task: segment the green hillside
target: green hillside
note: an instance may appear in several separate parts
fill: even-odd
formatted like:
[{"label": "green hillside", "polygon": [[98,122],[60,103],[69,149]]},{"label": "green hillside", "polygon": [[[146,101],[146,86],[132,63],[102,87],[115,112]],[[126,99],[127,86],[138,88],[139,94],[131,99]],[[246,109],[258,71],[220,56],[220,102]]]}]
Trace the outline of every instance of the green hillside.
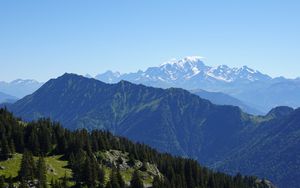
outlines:
[{"label": "green hillside", "polygon": [[[63,76],[50,80],[34,93],[20,100],[9,107],[14,113],[28,121],[44,117],[49,117],[54,120],[61,122],[64,127],[70,130],[85,129],[90,130],[107,130],[118,136],[123,136],[137,142],[145,143],[161,152],[167,152],[177,156],[188,157],[196,160],[207,167],[234,175],[239,172],[250,175],[254,174],[261,178],[269,179],[276,184],[291,186],[300,184],[299,176],[297,171],[300,167],[298,153],[291,149],[299,147],[300,138],[297,132],[300,130],[298,122],[294,122],[293,129],[288,129],[284,132],[286,125],[290,122],[282,123],[295,110],[287,107],[281,107],[265,116],[255,116],[244,113],[240,108],[233,106],[215,105],[185,90],[176,88],[164,89],[143,86],[124,81],[114,84],[107,84],[94,79],[90,79],[73,74],[64,74]],[[288,168],[283,164],[288,164],[295,168]],[[266,144],[270,147],[265,148]]]},{"label": "green hillside", "polygon": [[98,131],[87,132],[86,130],[70,131],[61,127],[58,123],[52,122],[48,119],[43,119],[33,122],[28,122],[26,126],[5,109],[0,109],[0,131],[1,143],[0,147],[1,167],[0,185],[3,187],[14,185],[18,187],[79,187],[132,188],[151,187],[156,188],[160,187],[173,188],[201,187],[206,188],[250,188],[254,187],[258,188],[271,187],[271,185],[261,181],[254,177],[237,175],[231,176],[221,173],[217,173],[206,168],[201,167],[196,161],[159,153],[153,149],[145,145],[131,142],[125,138],[115,136],[108,132]]}]

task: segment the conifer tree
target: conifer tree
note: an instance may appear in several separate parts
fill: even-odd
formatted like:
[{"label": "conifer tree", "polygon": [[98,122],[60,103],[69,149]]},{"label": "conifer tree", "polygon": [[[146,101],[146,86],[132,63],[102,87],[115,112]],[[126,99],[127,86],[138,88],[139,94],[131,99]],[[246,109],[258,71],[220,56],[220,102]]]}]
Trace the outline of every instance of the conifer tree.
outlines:
[{"label": "conifer tree", "polygon": [[113,168],[111,173],[110,176],[110,180],[106,186],[106,188],[112,187],[113,188],[121,188],[118,175],[117,170],[116,168]]},{"label": "conifer tree", "polygon": [[68,188],[69,187],[68,184],[68,178],[66,174],[66,172],[63,178],[62,177],[61,187],[64,188]]},{"label": "conifer tree", "polygon": [[132,176],[132,178],[130,182],[130,188],[144,188],[144,186],[140,176],[138,170],[135,170]]},{"label": "conifer tree", "polygon": [[10,148],[8,144],[7,139],[4,137],[1,141],[1,146],[0,150],[1,149],[0,153],[1,157],[2,160],[6,160],[11,157],[11,153]]},{"label": "conifer tree", "polygon": [[99,167],[97,174],[98,172],[98,176],[99,186],[103,186],[104,185],[105,177],[105,173],[103,169]]},{"label": "conifer tree", "polygon": [[160,177],[159,176],[155,176],[153,180],[152,187],[153,188],[159,188],[163,187],[163,183]]},{"label": "conifer tree", "polygon": [[28,151],[27,151],[25,152],[24,152],[21,163],[21,166],[19,172],[19,179],[23,179],[25,181],[30,181],[34,180],[35,174],[35,170],[36,168],[32,153]]},{"label": "conifer tree", "polygon": [[106,188],[113,188],[111,182],[112,181],[108,181],[105,187]]},{"label": "conifer tree", "polygon": [[3,176],[0,176],[0,188],[4,188],[5,186],[5,181]]},{"label": "conifer tree", "polygon": [[29,188],[29,186],[27,182],[24,182],[26,181],[22,178],[20,182],[19,188]]},{"label": "conifer tree", "polygon": [[98,176],[98,171],[97,173],[98,168],[98,164],[93,160],[93,157],[87,156],[85,162],[83,171],[84,179],[83,179],[85,183],[88,187],[95,187]]},{"label": "conifer tree", "polygon": [[8,182],[8,188],[14,188],[13,180],[12,177],[9,177]]},{"label": "conifer tree", "polygon": [[45,161],[43,157],[41,157],[38,159],[36,173],[36,177],[38,181],[38,183],[37,187],[40,188],[45,188],[47,187],[46,174],[46,166]]},{"label": "conifer tree", "polygon": [[119,167],[116,172],[116,176],[118,180],[118,182],[120,186],[120,188],[125,188],[126,186],[125,182],[124,181],[120,172],[120,171]]}]

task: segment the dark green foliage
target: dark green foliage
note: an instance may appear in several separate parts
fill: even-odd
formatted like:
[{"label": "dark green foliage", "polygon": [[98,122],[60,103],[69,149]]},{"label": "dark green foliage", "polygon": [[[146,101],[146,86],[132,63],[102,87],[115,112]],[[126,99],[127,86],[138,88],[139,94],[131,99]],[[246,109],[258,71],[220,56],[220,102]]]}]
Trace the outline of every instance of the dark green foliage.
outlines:
[{"label": "dark green foliage", "polygon": [[0,188],[4,188],[5,186],[5,181],[3,176],[0,176]]},{"label": "dark green foliage", "polygon": [[155,176],[153,180],[152,187],[153,188],[160,188],[164,186],[163,180],[158,176]]},{"label": "dark green foliage", "polygon": [[[234,177],[221,173],[217,173],[202,167],[194,160],[175,157],[168,154],[162,154],[144,144],[134,143],[123,137],[117,137],[106,131],[101,131],[97,130],[90,132],[83,130],[70,131],[61,127],[58,123],[54,123],[47,119],[42,119],[38,121],[29,123],[25,127],[5,109],[0,109],[0,122],[4,122],[0,126],[0,130],[7,129],[1,133],[9,140],[13,140],[17,152],[24,151],[21,166],[19,173],[19,179],[25,187],[34,180],[44,180],[45,165],[41,157],[36,167],[33,157],[32,152],[40,154],[43,153],[50,155],[63,155],[65,159],[69,160],[69,165],[73,172],[73,179],[76,183],[76,187],[103,187],[104,183],[104,171],[99,167],[101,162],[95,156],[96,149],[105,151],[110,149],[123,151],[129,153],[133,161],[138,159],[145,164],[148,162],[156,165],[163,176],[163,179],[155,180],[155,186],[160,185],[167,188],[182,188],[197,187],[206,188],[210,186],[216,185],[216,188],[226,188],[227,184],[231,188],[251,188],[257,185],[256,178],[252,178],[241,176]],[[126,187],[118,168],[113,168],[109,181],[105,187],[122,188]],[[135,172],[132,179],[132,184],[136,187],[140,187],[141,183],[139,175]],[[52,182],[52,187],[69,187],[63,182],[67,179],[60,181]],[[46,144],[42,144],[42,136],[48,137]],[[18,139],[13,135],[20,135],[23,140]],[[29,139],[29,135],[37,139]],[[59,140],[66,140],[60,144]],[[34,144],[36,140],[40,144]],[[42,182],[41,187],[44,187]],[[48,136],[43,134],[49,134]]]},{"label": "dark green foliage", "polygon": [[[184,90],[172,88],[166,90],[138,85],[123,81],[116,84],[107,84],[93,79],[89,79],[72,74],[66,74],[58,78],[51,80],[41,87],[37,92],[20,100],[9,108],[17,114],[28,120],[35,120],[41,117],[50,117],[60,122],[69,129],[85,128],[89,130],[98,129],[110,130],[117,135],[125,136],[130,139],[144,143],[161,151],[180,156],[186,156],[196,158],[201,164],[214,167],[218,170],[234,174],[239,170],[244,174],[255,174],[261,177],[266,177],[278,184],[294,187],[300,184],[299,164],[298,160],[300,140],[299,131],[299,121],[293,120],[299,113],[293,117],[287,117],[296,112],[291,108],[280,108],[263,117],[253,116],[243,113],[239,108],[231,106],[217,106]],[[93,136],[89,140],[72,142],[70,138],[62,136],[64,132],[60,130],[49,137],[53,142],[58,143],[57,152],[62,153],[69,148],[71,143],[75,147],[84,145],[86,152],[108,149],[112,146],[107,140],[101,137]],[[26,147],[32,147],[31,151],[35,154],[53,150],[41,142],[48,143],[48,139],[42,140],[35,135],[40,133],[36,130],[28,141],[30,134],[26,134],[25,141]],[[22,149],[20,141],[21,135],[15,136],[20,132],[7,128],[6,132],[14,132],[13,140],[17,151]],[[132,156],[137,159],[150,158],[132,148]],[[184,176],[180,175],[175,181],[186,181]],[[127,149],[121,145],[118,149],[122,150]],[[79,137],[84,137],[86,133],[82,133]],[[174,180],[169,182],[174,185]],[[191,180],[190,185],[195,184]],[[52,140],[54,135],[56,139]]]},{"label": "dark green foliage", "polygon": [[132,178],[130,182],[130,188],[144,188],[144,186],[140,176],[138,170],[135,170],[132,176]]},{"label": "dark green foliage", "polygon": [[119,169],[117,169],[116,174],[116,178],[117,176],[118,183],[120,187],[121,188],[125,188],[126,186],[126,185],[121,174]]},{"label": "dark green foliage", "polygon": [[0,155],[0,159],[2,160],[6,160],[11,157],[12,153],[9,146],[6,138],[5,137],[1,139],[1,146],[0,150],[1,148]]},{"label": "dark green foliage", "polygon": [[21,165],[18,177],[19,177],[20,180],[23,180],[27,182],[32,181],[33,181],[36,176],[36,167],[32,153],[29,151],[25,151],[22,158]]},{"label": "dark green foliage", "polygon": [[8,188],[14,188],[13,179],[14,178],[10,177],[8,179]]},{"label": "dark green foliage", "polygon": [[19,188],[29,188],[30,186],[29,187],[27,180],[26,182],[23,178],[20,180],[20,184]]},{"label": "dark green foliage", "polygon": [[96,182],[98,179],[98,174],[99,166],[96,160],[92,157],[87,156],[83,167],[83,180],[85,184],[89,187],[94,187],[96,186]]},{"label": "dark green foliage", "polygon": [[57,180],[55,181],[52,180],[50,186],[51,184],[51,188],[69,188],[69,186],[68,186],[66,177],[64,177],[62,181]]},{"label": "dark green foliage", "polygon": [[106,188],[111,188],[109,187],[116,188],[123,188],[127,187],[125,185],[125,183],[120,173],[119,169],[115,168],[112,168],[112,171],[110,175],[110,181],[107,183]]},{"label": "dark green foliage", "polygon": [[43,157],[40,157],[38,160],[37,164],[36,175],[36,176],[38,183],[37,187],[40,188],[45,188],[47,187],[46,172],[47,174],[46,169],[46,165]]}]

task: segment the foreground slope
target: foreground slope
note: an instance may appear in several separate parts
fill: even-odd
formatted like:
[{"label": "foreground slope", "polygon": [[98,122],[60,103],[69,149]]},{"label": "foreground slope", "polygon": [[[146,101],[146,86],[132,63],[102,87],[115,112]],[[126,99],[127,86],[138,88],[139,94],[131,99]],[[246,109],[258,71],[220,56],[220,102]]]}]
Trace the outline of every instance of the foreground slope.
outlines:
[{"label": "foreground slope", "polygon": [[[145,145],[134,143],[124,138],[114,136],[108,132],[98,131],[87,132],[86,130],[70,131],[63,128],[57,123],[52,122],[48,119],[43,119],[33,122],[26,123],[26,126],[5,109],[0,109],[0,136],[1,140],[0,151],[0,165],[2,165],[0,171],[0,182],[2,187],[7,187],[2,184],[9,184],[9,187],[13,187],[13,183],[19,187],[46,187],[50,184],[53,187],[75,187],[140,188],[146,187],[159,188],[185,188],[189,187],[218,188],[268,188],[273,186],[266,182],[250,176],[244,177],[239,174],[235,176],[231,176],[221,173],[217,173],[202,167],[194,160],[181,158],[159,153],[153,149]],[[45,158],[39,157],[38,161],[33,155],[38,156],[45,156]],[[14,152],[23,153],[22,156]]]}]

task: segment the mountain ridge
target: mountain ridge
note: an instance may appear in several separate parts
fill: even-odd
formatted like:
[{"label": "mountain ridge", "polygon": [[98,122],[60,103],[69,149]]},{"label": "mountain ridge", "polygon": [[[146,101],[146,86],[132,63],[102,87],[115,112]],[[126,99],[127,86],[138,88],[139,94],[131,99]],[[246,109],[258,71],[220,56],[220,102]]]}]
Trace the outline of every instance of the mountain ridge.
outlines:
[{"label": "mountain ridge", "polygon": [[0,92],[3,92],[16,97],[19,98],[21,98],[32,93],[38,89],[43,83],[35,80],[29,79],[17,79],[10,82],[0,81]]},{"label": "mountain ridge", "polygon": [[14,96],[1,92],[0,93],[0,103],[12,103],[18,100],[18,98]]},{"label": "mountain ridge", "polygon": [[[121,81],[116,84],[107,84],[94,79],[90,79],[73,74],[66,74],[56,79],[52,79],[34,93],[7,107],[15,114],[27,120],[31,120],[43,117],[49,117],[56,121],[61,121],[66,128],[73,129],[80,129],[85,128],[89,130],[97,129],[108,130],[118,135],[125,136],[135,141],[142,142],[164,152],[169,152],[176,155],[197,159],[202,164],[220,170],[233,173],[238,171],[233,161],[247,160],[247,163],[239,163],[241,171],[247,174],[251,168],[250,164],[258,158],[263,159],[265,154],[263,144],[274,144],[272,151],[274,156],[283,156],[282,149],[276,151],[276,144],[283,136],[289,138],[285,144],[280,146],[284,148],[297,146],[300,138],[292,135],[297,133],[288,129],[285,136],[281,132],[283,131],[281,122],[288,122],[290,115],[299,110],[295,110],[284,108],[273,109],[275,116],[255,116],[244,113],[240,108],[232,106],[222,106],[216,105],[185,90],[176,88],[165,89],[149,87],[139,84],[133,84],[127,81]],[[257,168],[256,174],[271,180],[275,183],[293,185],[297,184],[297,173],[294,172],[292,167],[290,172],[281,165],[288,162],[298,166],[296,161],[299,156],[287,150],[290,157],[279,160],[268,156],[269,160],[277,162],[278,173],[285,170],[285,174],[281,178],[272,175],[272,163],[266,162],[264,168]],[[247,149],[255,147],[255,158],[244,158],[240,153]],[[286,180],[292,176],[294,180]],[[256,140],[261,140],[261,146]],[[294,129],[300,128],[294,125]]]},{"label": "mountain ridge", "polygon": [[172,60],[164,63],[156,67],[150,67],[144,71],[139,71],[132,73],[128,73],[122,74],[118,72],[107,71],[106,73],[96,75],[96,79],[109,83],[115,83],[121,80],[127,80],[133,83],[141,83],[145,85],[164,88],[175,87],[180,87],[189,90],[202,89],[211,92],[222,92],[245,102],[253,108],[257,109],[262,112],[266,113],[276,106],[290,106],[295,108],[300,107],[300,97],[296,94],[300,92],[300,85],[299,78],[293,79],[287,79],[283,77],[278,77],[274,78],[251,68],[244,66],[237,68],[232,68],[225,65],[221,65],[213,67],[205,65],[201,57],[195,57],[191,56],[178,60]]}]

